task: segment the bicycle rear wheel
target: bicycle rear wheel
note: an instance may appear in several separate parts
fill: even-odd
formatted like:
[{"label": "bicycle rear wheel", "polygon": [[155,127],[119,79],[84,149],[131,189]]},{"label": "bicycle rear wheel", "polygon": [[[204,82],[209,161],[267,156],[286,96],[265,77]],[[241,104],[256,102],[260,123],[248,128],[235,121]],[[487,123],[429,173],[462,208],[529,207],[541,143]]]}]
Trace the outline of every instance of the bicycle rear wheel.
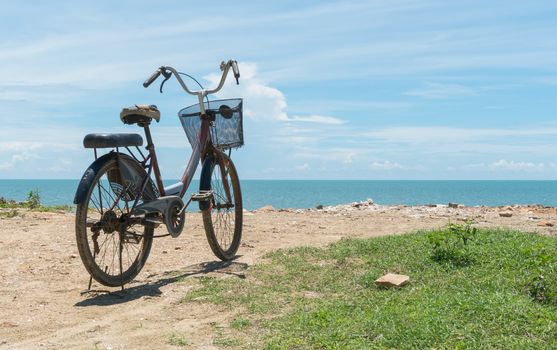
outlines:
[{"label": "bicycle rear wheel", "polygon": [[[142,269],[150,252],[154,229],[152,225],[145,226],[138,224],[123,224],[130,212],[130,208],[135,198],[136,189],[141,187],[141,166],[130,158],[127,165],[134,169],[136,173],[132,180],[122,180],[116,157],[108,159],[101,165],[89,187],[85,200],[78,204],[76,212],[76,238],[79,254],[86,269],[95,280],[106,286],[121,286],[131,281]],[[147,200],[145,192],[140,201]],[[120,159],[125,158],[122,154]]]},{"label": "bicycle rear wheel", "polygon": [[208,242],[214,254],[222,260],[229,260],[235,257],[241,241],[243,214],[241,190],[237,172],[231,159],[222,152],[217,155],[209,157],[204,161],[200,183],[200,191],[206,191],[211,190],[213,193],[211,201],[204,202],[200,202],[200,208],[202,213],[204,226]]}]

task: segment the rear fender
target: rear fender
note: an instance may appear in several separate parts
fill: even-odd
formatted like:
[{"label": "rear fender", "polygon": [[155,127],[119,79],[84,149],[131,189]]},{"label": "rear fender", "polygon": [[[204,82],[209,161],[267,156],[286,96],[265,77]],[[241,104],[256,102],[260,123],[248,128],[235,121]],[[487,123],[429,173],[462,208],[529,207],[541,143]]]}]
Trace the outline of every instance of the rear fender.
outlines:
[{"label": "rear fender", "polygon": [[[84,201],[88,193],[89,188],[91,187],[96,176],[102,167],[108,162],[115,159],[119,160],[120,169],[120,173],[108,173],[109,180],[124,185],[124,182],[131,181],[134,183],[139,183],[147,174],[145,170],[138,161],[126,154],[114,152],[111,152],[100,157],[92,163],[84,173],[78,185],[74,199],[74,204],[79,204]],[[156,187],[150,178],[146,187],[143,198],[146,199],[154,199],[158,197],[158,195],[155,191]]]}]

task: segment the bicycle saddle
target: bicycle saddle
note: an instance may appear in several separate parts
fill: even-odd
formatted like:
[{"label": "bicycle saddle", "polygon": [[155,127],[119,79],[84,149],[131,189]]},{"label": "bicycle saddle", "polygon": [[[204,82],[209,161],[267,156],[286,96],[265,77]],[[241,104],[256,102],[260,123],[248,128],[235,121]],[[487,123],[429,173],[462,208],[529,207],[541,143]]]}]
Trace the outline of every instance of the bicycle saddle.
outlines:
[{"label": "bicycle saddle", "polygon": [[121,121],[125,124],[150,124],[152,118],[158,122],[160,121],[160,112],[155,105],[135,105],[133,106],[124,108],[120,113],[120,117]]}]

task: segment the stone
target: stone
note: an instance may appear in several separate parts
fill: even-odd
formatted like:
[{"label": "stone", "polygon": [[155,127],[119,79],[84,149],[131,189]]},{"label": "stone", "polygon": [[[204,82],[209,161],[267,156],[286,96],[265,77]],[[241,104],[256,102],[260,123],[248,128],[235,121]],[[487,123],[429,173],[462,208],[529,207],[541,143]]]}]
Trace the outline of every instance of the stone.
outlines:
[{"label": "stone", "polygon": [[401,287],[409,282],[410,278],[409,276],[405,275],[395,274],[391,273],[387,273],[387,274],[380,277],[375,281],[376,286],[387,287]]},{"label": "stone", "polygon": [[437,206],[437,204],[428,204],[425,206],[432,208],[438,207]]},{"label": "stone", "polygon": [[13,328],[18,327],[18,325],[12,322],[6,321],[5,321],[1,323],[0,326],[6,328]]},{"label": "stone", "polygon": [[537,224],[537,226],[548,227],[552,227],[555,225],[551,222],[547,221],[542,221]]},{"label": "stone", "polygon": [[499,212],[499,216],[502,217],[512,217],[513,213],[509,211],[505,211],[507,212]]},{"label": "stone", "polygon": [[264,212],[268,212],[273,211],[275,210],[272,205],[267,205],[265,206],[264,206],[258,209],[258,211]]},{"label": "stone", "polygon": [[323,205],[321,204],[317,204],[316,207],[317,210],[322,210],[323,209]]},{"label": "stone", "polygon": [[448,205],[449,208],[456,208],[454,209],[458,208],[458,204],[457,203],[453,203],[449,202]]}]

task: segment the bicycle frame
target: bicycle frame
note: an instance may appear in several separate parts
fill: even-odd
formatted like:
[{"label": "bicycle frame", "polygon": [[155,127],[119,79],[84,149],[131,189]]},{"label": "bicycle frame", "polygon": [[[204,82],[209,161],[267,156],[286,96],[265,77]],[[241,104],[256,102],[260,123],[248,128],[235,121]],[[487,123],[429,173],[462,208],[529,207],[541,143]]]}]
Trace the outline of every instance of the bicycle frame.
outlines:
[{"label": "bicycle frame", "polygon": [[[183,198],[191,182],[200,162],[207,153],[212,153],[220,159],[218,150],[213,147],[209,137],[210,120],[205,113],[199,117],[202,119],[201,126],[198,136],[198,142],[193,149],[192,153],[185,170],[180,179],[183,187],[179,194],[179,197]],[[166,195],[158,162],[154,144],[151,135],[150,130],[148,125],[143,126],[146,135],[148,156],[142,161],[142,165],[146,166],[147,161],[150,161],[147,172],[148,176],[152,173],[154,173],[157,187],[161,196],[165,196]]]}]

